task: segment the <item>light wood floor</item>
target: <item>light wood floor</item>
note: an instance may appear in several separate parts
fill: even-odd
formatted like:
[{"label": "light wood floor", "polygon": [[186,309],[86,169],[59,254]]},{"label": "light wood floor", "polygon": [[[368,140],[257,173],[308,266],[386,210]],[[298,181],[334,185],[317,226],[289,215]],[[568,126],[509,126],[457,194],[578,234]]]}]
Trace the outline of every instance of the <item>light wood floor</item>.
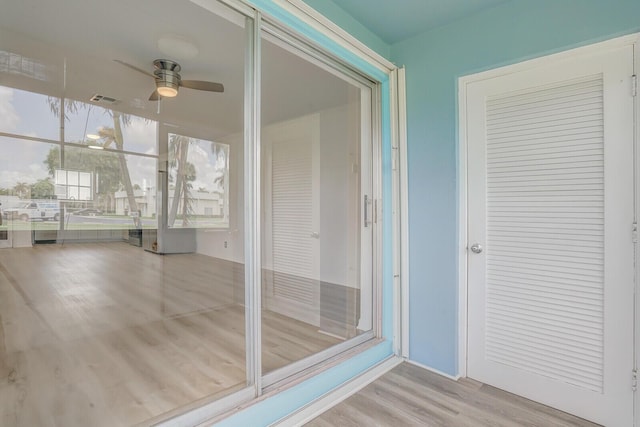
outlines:
[{"label": "light wood floor", "polygon": [[500,427],[526,426],[531,427],[597,427],[597,425],[545,406],[469,379],[462,379],[457,382],[432,373],[416,366],[403,363],[362,390],[307,424],[308,427],[405,426],[481,427],[485,426]]},{"label": "light wood floor", "polygon": [[[238,283],[243,283],[242,272],[225,262],[197,254],[160,256],[123,243],[39,245],[32,248],[0,249],[0,426],[22,427],[55,426],[127,426],[141,423],[203,399],[219,397],[244,386],[245,378],[244,307],[238,303]],[[272,312],[265,312],[263,318],[263,370],[267,372],[336,344],[338,339],[318,333],[317,328]]]}]

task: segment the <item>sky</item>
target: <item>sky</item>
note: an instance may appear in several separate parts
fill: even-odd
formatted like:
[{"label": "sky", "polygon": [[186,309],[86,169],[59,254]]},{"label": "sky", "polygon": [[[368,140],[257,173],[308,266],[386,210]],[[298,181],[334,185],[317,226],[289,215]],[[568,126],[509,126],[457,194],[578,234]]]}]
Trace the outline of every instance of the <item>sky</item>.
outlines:
[{"label": "sky", "polygon": [[[60,119],[51,111],[47,96],[26,91],[0,86],[0,132],[58,141],[60,137]],[[0,136],[0,188],[12,188],[19,182],[33,183],[49,176],[44,160],[53,145],[48,143]],[[74,113],[69,114],[65,124],[64,133],[66,142],[80,142],[87,141],[86,134],[97,133],[101,127],[113,127],[113,120],[106,109],[85,103],[77,103],[79,109]],[[193,184],[194,190],[202,187],[210,191],[219,189],[214,180],[224,166],[224,162],[214,157],[211,151],[211,141],[196,140],[190,145],[189,161],[196,166],[197,177]],[[157,122],[131,115],[131,122],[123,127],[124,150],[152,155],[157,155]],[[133,184],[155,186],[156,176],[156,158],[127,155],[129,170]]]}]

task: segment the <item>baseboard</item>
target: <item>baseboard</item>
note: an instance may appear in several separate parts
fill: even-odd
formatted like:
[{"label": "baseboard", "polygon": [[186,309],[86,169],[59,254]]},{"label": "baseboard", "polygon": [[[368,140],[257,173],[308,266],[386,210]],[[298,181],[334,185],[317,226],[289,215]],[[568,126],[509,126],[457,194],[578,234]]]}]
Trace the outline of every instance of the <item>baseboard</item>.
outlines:
[{"label": "baseboard", "polygon": [[302,426],[359,391],[404,361],[402,358],[394,356],[386,360],[371,368],[365,372],[319,398],[299,410],[276,422],[271,425],[273,427],[292,427]]},{"label": "baseboard", "polygon": [[406,362],[413,365],[421,368],[441,376],[448,378],[452,380],[457,381],[462,377],[459,375],[454,376],[435,369],[419,363],[409,359],[407,359]]}]

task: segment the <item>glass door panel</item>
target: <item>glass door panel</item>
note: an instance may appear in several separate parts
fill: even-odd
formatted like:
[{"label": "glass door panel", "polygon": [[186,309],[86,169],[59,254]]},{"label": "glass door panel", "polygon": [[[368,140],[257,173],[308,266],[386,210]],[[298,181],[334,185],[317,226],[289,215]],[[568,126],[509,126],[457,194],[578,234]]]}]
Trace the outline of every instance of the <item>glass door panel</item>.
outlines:
[{"label": "glass door panel", "polygon": [[[11,380],[0,383],[0,419],[13,426],[58,425],[152,425],[200,406],[229,408],[229,401],[251,398],[253,390],[248,388],[245,314],[243,161],[245,62],[252,19],[218,1],[123,1],[71,0],[57,4],[36,0],[3,5],[0,21],[0,189],[0,246],[14,246],[0,251],[0,266],[10,281],[0,279],[0,376]],[[189,136],[170,148],[180,148],[183,159],[169,156],[169,135]],[[176,202],[171,227],[167,222],[167,208]],[[172,94],[171,83],[182,82]]]},{"label": "glass door panel", "polygon": [[371,205],[365,205],[371,197],[370,116],[371,89],[340,72],[310,58],[271,35],[262,40],[262,125],[261,135],[262,153],[262,263],[263,267],[262,312],[262,366],[264,375],[312,356],[372,330],[371,223],[365,223],[365,208],[371,213]]}]

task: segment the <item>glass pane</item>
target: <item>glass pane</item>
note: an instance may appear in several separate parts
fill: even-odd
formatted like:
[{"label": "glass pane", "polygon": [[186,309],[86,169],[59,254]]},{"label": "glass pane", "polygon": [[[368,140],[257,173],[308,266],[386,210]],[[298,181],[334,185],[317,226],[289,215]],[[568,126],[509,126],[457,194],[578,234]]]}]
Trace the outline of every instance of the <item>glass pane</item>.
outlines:
[{"label": "glass pane", "polygon": [[[217,400],[247,387],[246,364],[243,193],[244,92],[247,22],[244,16],[221,3],[175,0],[159,5],[153,0],[114,3],[94,0],[71,0],[55,3],[38,0],[3,4],[0,19],[0,131],[13,138],[0,137],[0,208],[11,215],[0,223],[0,262],[15,281],[0,280],[0,378],[16,378],[0,383],[0,424],[23,426],[60,425],[112,426],[155,425],[172,416]],[[172,193],[168,189],[168,133],[196,137],[185,160],[195,168],[185,186],[193,196],[193,215],[185,217],[199,227],[168,227],[167,211]],[[177,96],[149,100],[158,87],[180,80]],[[156,58],[169,58],[157,65],[162,78],[153,76]]]},{"label": "glass pane", "polygon": [[361,150],[362,128],[366,118],[361,106],[366,89],[306,59],[289,47],[271,37],[263,40],[262,102],[263,120],[262,137],[263,259],[263,330],[262,349],[263,371],[267,373],[329,348],[372,329],[371,277],[361,273],[371,269],[370,259],[361,261],[370,250],[370,228],[364,228],[360,210],[369,169]]},{"label": "glass pane", "polygon": [[59,135],[60,121],[56,116],[53,111],[56,107],[54,98],[25,90],[4,86],[0,86],[0,132],[12,134],[52,140],[59,140]]},{"label": "glass pane", "polygon": [[130,114],[124,114],[119,110],[103,108],[95,105],[69,99],[65,99],[68,110],[67,115],[67,120],[65,124],[65,138],[66,142],[89,144],[106,148],[149,154],[157,154],[157,121]]},{"label": "glass pane", "polygon": [[90,187],[91,185],[91,179],[92,173],[80,172],[79,175],[79,185],[85,187]]},{"label": "glass pane", "polygon": [[55,188],[52,180],[48,175],[46,162],[50,157],[50,150],[58,145],[4,137],[0,137],[0,152],[7,155],[0,156],[0,209],[3,219],[0,230],[11,230],[13,235],[13,244],[17,246],[30,245],[32,238],[32,230],[57,230],[60,217],[60,211],[58,203],[55,199]]},{"label": "glass pane", "polygon": [[73,170],[69,170],[68,172],[67,170],[67,182],[69,186],[72,186],[77,187],[79,183],[79,174],[77,171]]},{"label": "glass pane", "polygon": [[198,139],[176,134],[169,133],[169,168],[168,172],[169,190],[168,227],[197,228],[227,228],[229,224],[228,192],[227,188],[229,179],[229,145],[222,143]]},{"label": "glass pane", "polygon": [[[64,228],[68,230],[82,229],[109,230],[126,230],[139,227],[157,229],[156,210],[156,169],[157,159],[153,158],[78,147],[66,147],[64,154],[64,166],[70,170],[56,170],[58,176],[67,176],[67,184],[56,183],[57,187],[65,188],[58,197],[66,210]],[[126,189],[131,186],[136,204],[135,211],[130,208],[128,195]],[[122,170],[123,161],[127,168],[127,173]],[[139,215],[134,216],[130,214],[139,211]],[[129,185],[127,176],[131,180]]]}]

